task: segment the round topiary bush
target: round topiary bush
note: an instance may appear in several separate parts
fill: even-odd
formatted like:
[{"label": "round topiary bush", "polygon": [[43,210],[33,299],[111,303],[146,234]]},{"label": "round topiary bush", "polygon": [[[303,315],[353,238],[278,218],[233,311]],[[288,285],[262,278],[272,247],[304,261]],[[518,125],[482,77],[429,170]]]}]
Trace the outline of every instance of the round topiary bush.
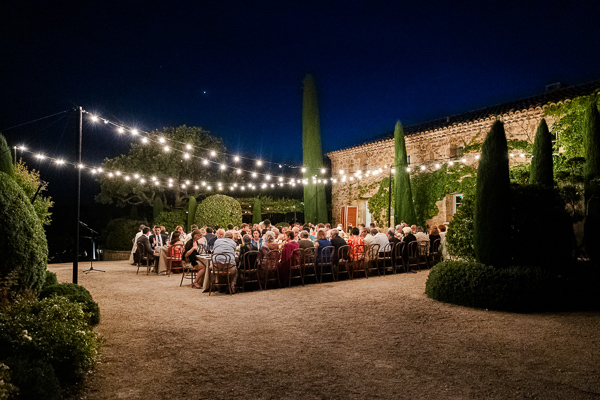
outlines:
[{"label": "round topiary bush", "polygon": [[439,301],[466,306],[497,310],[521,312],[540,311],[555,309],[562,297],[560,293],[564,290],[561,286],[558,277],[539,267],[518,267],[496,268],[475,262],[457,261],[446,261],[436,265],[431,269],[427,280],[425,293],[429,297]]},{"label": "round topiary bush", "polygon": [[82,286],[71,283],[61,283],[45,287],[40,293],[39,299],[43,299],[56,295],[65,297],[71,301],[80,303],[84,312],[89,315],[89,323],[93,326],[97,325],[100,321],[100,312],[98,304],[93,299],[88,290]]},{"label": "round topiary bush", "polygon": [[217,194],[205,198],[197,207],[195,222],[199,227],[204,226],[213,226],[225,227],[229,224],[236,226],[242,225],[242,212],[241,207],[238,201],[231,197]]},{"label": "round topiary bush", "polygon": [[131,250],[133,243],[132,241],[139,230],[140,225],[145,223],[144,221],[121,218],[110,220],[106,228],[107,233],[105,247],[110,250]]},{"label": "round topiary bush", "polygon": [[176,226],[181,225],[185,230],[187,219],[185,211],[181,210],[173,210],[171,211],[164,211],[160,213],[157,217],[154,222],[155,225],[164,226],[167,232],[173,232]]},{"label": "round topiary bush", "polygon": [[43,289],[49,286],[56,285],[58,284],[57,276],[56,273],[46,270],[45,273],[45,279],[42,290]]},{"label": "round topiary bush", "polygon": [[4,173],[0,172],[0,222],[0,250],[3,260],[0,264],[0,280],[5,289],[11,292],[17,288],[24,290],[30,289],[36,291],[40,289],[44,283],[48,256],[48,249],[46,237],[42,224],[36,214],[31,202],[11,177]]}]

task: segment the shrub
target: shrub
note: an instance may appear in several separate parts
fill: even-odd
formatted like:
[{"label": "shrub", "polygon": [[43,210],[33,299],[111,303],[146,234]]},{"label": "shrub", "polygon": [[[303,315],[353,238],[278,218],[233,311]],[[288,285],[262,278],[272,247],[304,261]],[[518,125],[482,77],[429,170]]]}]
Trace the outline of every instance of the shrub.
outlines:
[{"label": "shrub", "polygon": [[186,220],[186,216],[185,211],[181,210],[174,210],[172,211],[165,211],[159,214],[155,221],[155,225],[160,225],[165,226],[165,229],[169,232],[173,232],[176,226],[180,225],[185,228]]},{"label": "shrub", "polygon": [[241,207],[238,201],[231,197],[217,194],[205,198],[197,207],[195,223],[199,226],[217,226],[225,227],[229,224],[236,226],[242,225],[242,214]]},{"label": "shrub", "polygon": [[59,284],[58,283],[57,277],[56,273],[46,270],[45,273],[45,279],[42,290],[50,286]]},{"label": "shrub", "polygon": [[105,245],[107,249],[114,250],[131,250],[133,243],[132,241],[139,230],[139,226],[146,223],[145,221],[128,219],[126,218],[119,218],[110,221],[106,228],[107,235]]},{"label": "shrub", "polygon": [[11,383],[11,373],[10,368],[6,365],[0,362],[0,400],[5,400],[16,396],[17,392],[17,388]]},{"label": "shrub", "polygon": [[100,312],[98,304],[93,299],[88,290],[82,286],[72,283],[62,283],[49,286],[43,289],[40,294],[40,299],[51,297],[52,295],[56,295],[65,297],[71,301],[80,303],[84,312],[88,315],[88,320],[91,325],[96,326],[100,321]]},{"label": "shrub", "polygon": [[86,314],[79,303],[69,301],[66,297],[55,296],[41,300],[17,300],[7,309],[0,313],[0,361],[8,365],[12,372],[12,381],[18,388],[22,398],[55,398],[59,396],[57,382],[63,387],[74,383],[85,375],[94,365],[99,355],[100,339],[93,331]]},{"label": "shrub", "polygon": [[475,262],[457,261],[446,261],[436,265],[431,269],[426,284],[426,292],[427,296],[436,300],[460,305],[498,310],[522,312],[550,310],[556,308],[561,297],[559,294],[561,290],[559,279],[554,275],[538,267],[518,267],[496,268]]},{"label": "shrub", "polygon": [[475,203],[472,195],[465,195],[462,199],[457,211],[449,225],[446,237],[445,244],[450,255],[460,258],[467,261],[471,261],[475,260],[475,254],[473,242],[473,220]]},{"label": "shrub", "polygon": [[5,288],[9,293],[19,288],[19,290],[29,290],[38,291],[42,286],[44,282],[48,256],[48,248],[45,233],[42,224],[29,200],[13,179],[4,173],[0,172],[0,228],[0,253],[4,257],[0,265],[0,280],[5,281],[10,277],[11,281]]}]

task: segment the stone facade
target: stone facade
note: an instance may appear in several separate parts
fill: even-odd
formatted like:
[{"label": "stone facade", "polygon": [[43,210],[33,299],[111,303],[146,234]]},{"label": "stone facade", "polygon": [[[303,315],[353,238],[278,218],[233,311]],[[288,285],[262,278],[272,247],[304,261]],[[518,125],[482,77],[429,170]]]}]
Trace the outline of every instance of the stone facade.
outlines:
[{"label": "stone facade", "polygon": [[[483,141],[492,124],[498,119],[504,122],[507,139],[517,139],[533,142],[538,124],[544,116],[544,106],[538,106],[477,119],[451,123],[450,119],[434,128],[410,133],[406,137],[406,145],[411,168],[434,169],[436,163],[451,162],[463,162],[462,147],[473,140]],[[343,206],[351,205],[359,207],[358,223],[368,223],[369,219],[367,201],[378,189],[377,187],[366,193],[360,194],[358,185],[364,187],[379,181],[390,174],[389,166],[394,165],[394,137],[331,152],[326,155],[331,159],[333,177],[337,179],[332,188],[333,218],[338,222],[340,211]],[[427,221],[428,226],[450,222],[454,213],[455,196],[448,194],[445,199],[438,202],[439,214],[431,220]],[[510,160],[511,166],[527,160],[516,154]],[[474,165],[478,162],[474,154],[469,154],[464,162]],[[349,176],[359,170],[363,172],[360,179],[353,178],[351,182]],[[340,170],[344,171],[347,180],[343,182]],[[547,118],[547,122],[550,128],[553,122]],[[368,177],[365,171],[369,171]]]}]

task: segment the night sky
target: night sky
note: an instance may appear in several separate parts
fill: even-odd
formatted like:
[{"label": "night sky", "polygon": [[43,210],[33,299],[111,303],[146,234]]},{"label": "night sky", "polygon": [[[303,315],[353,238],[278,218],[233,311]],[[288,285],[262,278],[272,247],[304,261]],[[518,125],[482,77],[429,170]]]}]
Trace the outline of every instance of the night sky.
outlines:
[{"label": "night sky", "polygon": [[[54,118],[12,129],[16,125],[77,106],[109,119],[148,130],[180,125],[202,126],[223,139],[229,151],[276,162],[301,163],[301,126],[302,78],[312,72],[318,84],[323,152],[339,149],[392,130],[397,119],[408,125],[541,93],[547,84],[561,81],[572,85],[600,79],[600,54],[598,50],[600,5],[599,1],[459,2],[341,1],[307,1],[255,2],[219,1],[167,2],[155,1],[124,2],[82,1],[28,1],[3,3],[0,13],[0,129],[11,145],[23,143],[48,154],[65,152],[73,142],[73,120]],[[129,143],[109,129],[101,129],[85,124],[83,162],[98,162],[126,151]],[[56,173],[47,173],[53,197],[61,200],[60,183],[52,180]]]}]

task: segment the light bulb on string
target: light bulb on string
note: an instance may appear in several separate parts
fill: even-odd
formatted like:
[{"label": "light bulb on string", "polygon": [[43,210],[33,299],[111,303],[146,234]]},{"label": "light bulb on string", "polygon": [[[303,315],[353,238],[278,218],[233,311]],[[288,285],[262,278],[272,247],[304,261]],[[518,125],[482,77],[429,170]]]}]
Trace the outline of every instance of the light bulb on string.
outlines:
[{"label": "light bulb on string", "polygon": [[116,171],[115,174],[116,176],[120,176],[121,174],[121,172],[120,171]]},{"label": "light bulb on string", "polygon": [[409,167],[407,167],[406,170],[407,172],[411,172],[411,168]]},{"label": "light bulb on string", "polygon": [[111,178],[115,175],[111,172],[109,172],[108,175],[108,177],[112,177]]},{"label": "light bulb on string", "polygon": [[184,153],[183,157],[185,158],[183,159],[189,159],[190,157],[191,156],[187,153]]},{"label": "light bulb on string", "polygon": [[124,178],[127,182],[128,180],[129,182],[130,178],[129,176],[125,176]]},{"label": "light bulb on string", "polygon": [[198,187],[200,186],[196,185],[193,187],[197,190],[200,188]]},{"label": "light bulb on string", "polygon": [[62,159],[57,159],[56,162],[56,164],[61,165],[62,165],[66,162]]},{"label": "light bulb on string", "polygon": [[216,153],[214,150],[210,152],[210,156],[213,157],[217,156],[216,155]]},{"label": "light bulb on string", "polygon": [[45,159],[45,155],[40,153],[39,153],[35,155],[35,157],[41,160]]},{"label": "light bulb on string", "polygon": [[235,157],[234,155],[234,160],[235,162],[239,162],[240,161],[240,157],[236,155]]},{"label": "light bulb on string", "polygon": [[191,144],[187,144],[186,147],[187,150],[191,150],[192,149],[192,145]]},{"label": "light bulb on string", "polygon": [[132,135],[137,135],[139,133],[137,129],[133,129],[130,131]]},{"label": "light bulb on string", "polygon": [[96,122],[100,119],[95,115],[91,115],[91,120],[94,122]]},{"label": "light bulb on string", "polygon": [[154,185],[158,186],[160,184],[159,181],[154,181]]},{"label": "light bulb on string", "polygon": [[270,180],[271,178],[271,176],[270,175],[266,175],[265,178],[266,180]]},{"label": "light bulb on string", "polygon": [[164,144],[166,141],[167,140],[163,137],[161,137],[158,139],[159,143]]},{"label": "light bulb on string", "polygon": [[449,164],[451,166],[455,165],[454,164],[454,162],[453,161],[449,161],[448,165]]},{"label": "light bulb on string", "polygon": [[117,131],[119,134],[123,134],[125,131],[126,130],[122,127],[119,127],[117,130]]},{"label": "light bulb on string", "polygon": [[254,178],[258,177],[257,176],[257,173],[255,172],[253,172],[251,176]]},{"label": "light bulb on string", "polygon": [[141,180],[140,178],[140,183],[144,184],[146,181],[143,177]]},{"label": "light bulb on string", "polygon": [[326,173],[326,169],[324,168],[323,168],[320,170],[322,174],[325,174]]},{"label": "light bulb on string", "polygon": [[306,168],[304,167],[302,167],[301,170],[302,173],[305,173],[306,172]]},{"label": "light bulb on string", "polygon": [[221,164],[220,166],[220,170],[225,170],[226,169],[226,165],[225,164]]},{"label": "light bulb on string", "polygon": [[210,190],[213,188],[211,186],[207,186],[207,190],[211,191]]},{"label": "light bulb on string", "polygon": [[170,151],[170,147],[168,146],[164,146],[164,150],[165,152],[169,152]]},{"label": "light bulb on string", "polygon": [[202,160],[202,164],[204,165],[208,165],[209,161],[207,159],[203,159],[205,160]]},{"label": "light bulb on string", "polygon": [[140,177],[140,175],[136,173],[135,175],[134,173],[134,178],[137,179],[141,178]]},{"label": "light bulb on string", "polygon": [[420,167],[421,171],[423,171],[427,168],[423,165]]},{"label": "light bulb on string", "polygon": [[236,172],[238,175],[242,173],[242,170],[238,168],[237,170],[236,168]]},{"label": "light bulb on string", "polygon": [[188,180],[186,180],[185,183],[186,185],[190,185],[190,181]]},{"label": "light bulb on string", "polygon": [[144,136],[141,140],[141,141],[143,144],[147,144],[148,143],[148,139],[145,137]]},{"label": "light bulb on string", "polygon": [[257,160],[256,163],[257,166],[262,166],[263,163],[262,160]]}]

